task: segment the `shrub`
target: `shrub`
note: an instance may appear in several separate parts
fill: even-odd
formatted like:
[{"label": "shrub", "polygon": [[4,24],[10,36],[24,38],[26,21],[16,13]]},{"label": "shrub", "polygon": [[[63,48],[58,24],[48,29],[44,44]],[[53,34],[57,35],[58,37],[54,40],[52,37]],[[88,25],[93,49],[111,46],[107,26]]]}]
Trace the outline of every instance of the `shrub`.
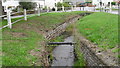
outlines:
[{"label": "shrub", "polygon": [[30,2],[19,2],[20,6],[24,9],[28,9],[26,10],[32,9],[36,7],[36,3]]},{"label": "shrub", "polygon": [[70,4],[66,2],[62,4],[64,5],[62,6],[67,7],[72,7],[69,5]]},{"label": "shrub", "polygon": [[46,5],[43,9],[43,10],[47,10],[47,6]]},{"label": "shrub", "polygon": [[62,7],[62,3],[58,2],[57,5],[57,7]]},{"label": "shrub", "polygon": [[55,8],[52,8],[52,11],[55,11]]},{"label": "shrub", "polygon": [[116,5],[116,2],[111,2],[112,5]]}]

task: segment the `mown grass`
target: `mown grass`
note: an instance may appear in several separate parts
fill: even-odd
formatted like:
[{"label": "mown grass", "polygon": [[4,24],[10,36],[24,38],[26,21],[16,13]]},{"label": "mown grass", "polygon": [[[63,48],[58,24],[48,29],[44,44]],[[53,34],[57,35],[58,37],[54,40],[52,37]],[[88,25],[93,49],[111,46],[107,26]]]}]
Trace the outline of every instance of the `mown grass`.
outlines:
[{"label": "mown grass", "polygon": [[92,42],[96,44],[100,47],[106,49],[110,49],[115,48],[118,44],[118,15],[111,14],[107,13],[94,13],[81,19],[77,24],[78,25],[77,28],[78,28],[80,33],[82,34],[88,39]]},{"label": "mown grass", "polygon": [[[0,27],[4,26],[8,24],[6,19],[4,20],[1,21],[3,22],[0,22],[1,23]],[[22,17],[18,18],[15,18],[11,19],[11,22],[13,22],[17,20],[24,18]]]},{"label": "mown grass", "polygon": [[[112,8],[113,11],[117,10],[116,11],[119,9]],[[101,9],[102,10],[108,10],[110,9],[106,9],[102,8]],[[98,8],[95,10],[100,10],[100,9],[101,8]]]},{"label": "mown grass", "polygon": [[[23,20],[17,23],[13,24],[13,28],[12,29],[6,28],[2,30],[2,51],[3,55],[2,60],[3,61],[2,64],[6,66],[29,66],[34,65],[31,63],[38,61],[36,60],[40,60],[37,57],[30,54],[30,51],[35,49],[36,52],[36,48],[42,48],[43,46],[41,42],[45,40],[43,36],[46,32],[53,28],[57,25],[63,22],[71,17],[72,17],[78,14],[83,13],[81,12],[65,12],[63,13],[50,13],[39,16],[41,17],[36,16],[30,17],[27,22]],[[37,51],[41,51],[42,49],[41,50],[37,50]]]}]

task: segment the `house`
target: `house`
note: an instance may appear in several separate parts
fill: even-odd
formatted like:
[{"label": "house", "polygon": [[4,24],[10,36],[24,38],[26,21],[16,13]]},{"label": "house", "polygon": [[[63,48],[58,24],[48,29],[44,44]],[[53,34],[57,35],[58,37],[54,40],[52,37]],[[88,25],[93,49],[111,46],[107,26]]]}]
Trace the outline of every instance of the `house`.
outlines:
[{"label": "house", "polygon": [[46,6],[52,9],[54,6],[55,8],[55,6],[58,2],[63,3],[63,0],[45,0],[45,6]]},{"label": "house", "polygon": [[4,12],[7,12],[8,8],[11,8],[11,10],[17,8],[15,7],[19,6],[19,2],[17,1],[12,0],[8,0],[4,2],[4,0],[2,0],[2,5],[4,8]]},{"label": "house", "polygon": [[96,7],[100,7],[100,1],[102,4],[102,6],[106,6],[111,2],[113,2],[113,0],[92,0],[92,4],[98,6]]},{"label": "house", "polygon": [[58,2],[63,3],[63,0],[38,0],[40,1],[37,0],[33,2],[36,2],[39,7],[39,4],[42,8],[47,7],[51,8],[51,9],[55,7],[55,6]]},{"label": "house", "polygon": [[43,8],[46,7],[52,8],[51,9],[55,7],[55,6],[58,2],[63,3],[64,0],[38,0],[40,1],[36,0],[37,1],[33,1],[35,2]]},{"label": "house", "polygon": [[[36,2],[37,3],[37,7],[39,7],[40,5],[41,8],[48,7],[51,9],[54,8],[57,3],[60,2],[60,3],[67,2],[71,3],[72,5],[76,5],[78,3],[82,3],[86,1],[87,0],[31,0],[32,2]],[[18,5],[19,7],[19,2],[20,0],[6,0],[6,2],[3,2],[4,10],[6,13],[7,9],[7,8],[12,7],[10,8],[15,9]],[[24,2],[29,2],[27,0]],[[95,1],[97,0],[92,0]],[[2,0],[2,1],[3,1],[4,0]],[[25,0],[22,0],[23,1]],[[96,2],[95,3],[96,5]]]},{"label": "house", "polygon": [[[19,6],[19,0],[5,0],[7,1],[2,0],[2,5],[4,8],[4,12],[7,12],[7,10],[10,6],[11,10],[17,8],[15,7]],[[36,0],[32,1],[35,2],[41,6],[42,7],[44,7],[45,6],[44,1],[45,0]],[[27,2],[29,1],[24,1]]]},{"label": "house", "polygon": [[102,7],[109,6],[111,5],[111,2],[116,2],[117,4],[120,0],[92,0],[92,4],[98,6],[96,7],[100,7],[100,1],[102,3]]},{"label": "house", "polygon": [[98,6],[96,7],[100,7],[100,1],[102,3],[102,7],[108,6],[109,3],[113,2],[113,0],[93,0],[92,3],[92,4]]},{"label": "house", "polygon": [[120,0],[113,0],[113,1],[118,3]]},{"label": "house", "polygon": [[64,2],[69,2],[73,4],[71,5],[75,5],[75,6],[81,3],[84,3],[86,1],[84,0],[64,0]]},{"label": "house", "polygon": [[38,7],[43,8],[45,7],[45,0],[34,0],[33,3],[34,1],[37,5],[37,7],[35,9],[37,10]]},{"label": "house", "polygon": [[[30,0],[33,2],[36,2],[38,7],[40,5],[43,9],[45,6],[51,8],[51,10],[54,6],[55,8],[55,6],[58,2],[62,3],[64,1],[62,0],[32,0],[34,1]],[[6,0],[4,3],[4,0],[2,0],[2,6],[4,6],[4,12],[7,12],[7,10],[10,6],[12,8],[10,9],[15,9],[18,5],[19,7],[19,0]],[[27,2],[26,0],[25,2]]]}]

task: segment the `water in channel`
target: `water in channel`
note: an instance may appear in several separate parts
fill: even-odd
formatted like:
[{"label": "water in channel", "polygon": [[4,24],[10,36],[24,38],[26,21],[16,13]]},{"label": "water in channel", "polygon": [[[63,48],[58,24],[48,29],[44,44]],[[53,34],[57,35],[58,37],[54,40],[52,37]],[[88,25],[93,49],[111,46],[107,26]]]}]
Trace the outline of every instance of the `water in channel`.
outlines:
[{"label": "water in channel", "polygon": [[[74,46],[72,45],[60,45],[56,47],[55,48],[53,51],[53,56],[54,58],[51,66],[73,66],[74,64]],[[66,42],[73,42],[74,37],[72,36],[68,37],[63,41]]]}]

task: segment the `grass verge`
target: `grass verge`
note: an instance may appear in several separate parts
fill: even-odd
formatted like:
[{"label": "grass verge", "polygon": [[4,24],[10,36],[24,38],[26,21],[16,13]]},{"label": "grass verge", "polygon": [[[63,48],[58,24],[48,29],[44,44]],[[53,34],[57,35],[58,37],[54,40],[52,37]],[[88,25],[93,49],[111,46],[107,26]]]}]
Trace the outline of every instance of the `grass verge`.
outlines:
[{"label": "grass verge", "polygon": [[[120,50],[119,48],[118,50],[118,15],[117,15],[106,13],[100,12],[102,13],[94,13],[90,15],[85,17],[78,21],[77,26],[77,27],[79,31],[79,33],[80,33],[96,45],[101,48],[105,51],[109,51],[108,50],[112,52],[113,53],[117,54]],[[115,56],[116,58],[116,55]]]},{"label": "grass verge", "polygon": [[[3,65],[8,66],[29,66],[34,65],[34,63],[38,60],[39,60],[41,59],[37,57],[41,57],[41,52],[43,51],[44,47],[42,41],[46,41],[45,40],[43,36],[50,30],[56,27],[56,26],[72,17],[73,17],[78,14],[83,13],[81,12],[64,12],[62,13],[50,13],[42,15],[38,17],[39,16],[34,16],[29,18],[28,21],[25,21],[23,20],[17,23],[13,24],[13,28],[12,29],[6,28],[2,30],[2,53],[3,55],[2,60]],[[32,52],[31,54],[31,51],[38,51],[36,52]],[[41,63],[38,64],[41,65],[42,61],[38,61],[41,62]],[[38,54],[37,55],[37,56],[34,55]]]}]

